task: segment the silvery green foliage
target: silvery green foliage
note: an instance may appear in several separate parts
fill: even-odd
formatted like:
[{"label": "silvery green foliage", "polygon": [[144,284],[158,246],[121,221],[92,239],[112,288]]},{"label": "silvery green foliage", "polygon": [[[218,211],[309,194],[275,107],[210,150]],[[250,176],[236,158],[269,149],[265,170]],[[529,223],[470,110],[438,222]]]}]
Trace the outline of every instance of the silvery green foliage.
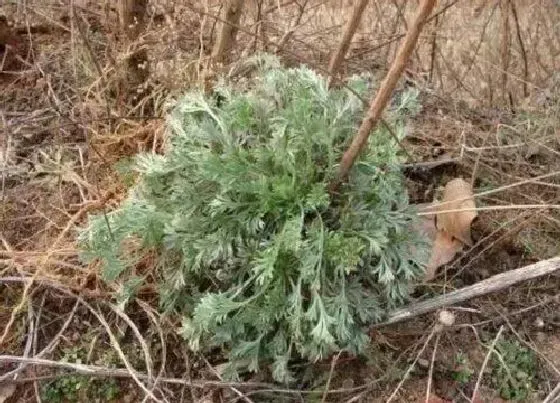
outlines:
[{"label": "silvery green foliage", "polygon": [[[242,86],[224,82],[210,98],[198,92],[189,93],[179,100],[169,118],[170,145],[163,155],[147,154],[137,156],[135,167],[140,179],[123,205],[115,212],[90,218],[88,227],[81,234],[86,259],[101,259],[107,281],[120,281],[125,299],[132,296],[140,273],[135,265],[148,249],[157,253],[155,275],[159,282],[161,307],[183,315],[182,334],[192,350],[220,348],[228,359],[227,376],[236,377],[240,371],[256,371],[266,365],[277,381],[291,380],[290,359],[318,360],[342,349],[359,354],[369,342],[365,327],[382,318],[386,310],[405,301],[409,283],[422,272],[421,264],[413,259],[410,250],[423,247],[410,228],[413,217],[398,164],[402,162],[396,142],[382,127],[374,134],[338,195],[331,197],[327,190],[329,182],[335,177],[340,160],[364,114],[363,103],[354,93],[368,99],[373,88],[367,77],[351,78],[348,89],[327,89],[326,80],[305,67],[285,69],[272,57],[257,58],[258,74]],[[397,134],[404,135],[405,119],[418,109],[416,93],[408,91],[393,101],[387,117]]]}]

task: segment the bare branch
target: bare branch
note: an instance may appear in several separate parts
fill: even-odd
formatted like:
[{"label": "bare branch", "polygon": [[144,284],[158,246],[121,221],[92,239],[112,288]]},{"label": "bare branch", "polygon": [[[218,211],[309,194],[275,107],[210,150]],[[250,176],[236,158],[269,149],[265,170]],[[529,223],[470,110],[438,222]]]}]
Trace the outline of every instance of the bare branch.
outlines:
[{"label": "bare branch", "polygon": [[341,66],[341,64],[348,50],[353,37],[360,23],[362,15],[368,3],[368,0],[360,0],[354,7],[351,17],[345,29],[342,40],[341,40],[337,49],[330,59],[329,66],[329,87],[331,83],[332,76],[336,75]]},{"label": "bare branch", "polygon": [[418,303],[414,303],[408,306],[389,313],[387,321],[371,326],[374,328],[395,323],[421,315],[441,308],[459,303],[470,299],[502,290],[518,283],[551,274],[560,268],[560,255],[551,259],[545,260],[520,268],[502,273],[491,277],[475,284]]},{"label": "bare branch", "polygon": [[407,33],[399,49],[397,56],[379,90],[375,97],[372,101],[369,109],[360,127],[350,146],[342,157],[337,180],[331,186],[331,191],[336,191],[339,186],[346,178],[355,160],[365,145],[370,134],[377,124],[381,117],[383,111],[388,102],[393,91],[406,66],[411,54],[415,47],[419,36],[428,16],[431,12],[435,5],[435,0],[423,0],[419,6],[410,29]]}]

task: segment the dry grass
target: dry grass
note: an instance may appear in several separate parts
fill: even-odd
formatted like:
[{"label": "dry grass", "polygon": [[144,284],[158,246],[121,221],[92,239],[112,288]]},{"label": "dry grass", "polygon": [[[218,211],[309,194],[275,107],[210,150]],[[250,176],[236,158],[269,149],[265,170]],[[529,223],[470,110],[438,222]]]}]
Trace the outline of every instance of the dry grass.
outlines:
[{"label": "dry grass", "polygon": [[[485,359],[481,339],[493,340],[500,325],[504,325],[503,336],[520,339],[541,357],[537,396],[543,398],[553,390],[559,378],[558,352],[552,355],[550,334],[558,330],[558,278],[553,276],[476,300],[455,309],[456,324],[431,343],[430,316],[379,331],[372,346],[374,360],[366,365],[346,356],[305,369],[309,378],[299,390],[283,390],[254,378],[251,384],[221,382],[211,358],[192,356],[174,332],[176,319],[157,314],[155,291],[149,283],[142,291],[140,301],[123,312],[114,301],[119,290],[99,281],[97,266],[84,267],[77,258],[74,233],[89,211],[111,210],[125,195],[126,187],[113,168],[118,159],[145,150],[159,151],[165,140],[164,116],[173,99],[190,87],[201,87],[231,66],[210,66],[207,60],[216,37],[220,1],[153,1],[146,30],[131,44],[117,32],[117,16],[109,1],[14,1],[0,9],[16,25],[14,41],[1,56],[0,109],[0,286],[2,290],[0,350],[13,356],[13,362],[3,356],[2,369],[19,372],[18,397],[31,399],[48,380],[61,374],[52,370],[72,347],[84,352],[81,370],[89,375],[133,379],[120,384],[120,396],[141,401],[145,395],[156,401],[199,401],[221,397],[224,401],[269,401],[271,395],[307,401],[309,395],[328,401],[377,401],[389,398],[402,379],[404,394],[394,393],[404,401],[423,400],[427,389],[442,394],[451,355],[469,345],[477,372]],[[457,174],[473,180],[482,207],[508,206],[480,213],[478,242],[443,270],[435,283],[426,287],[426,293],[446,291],[530,262],[559,254],[560,211],[550,208],[523,209],[515,206],[530,205],[556,206],[560,204],[559,154],[560,88],[560,9],[553,0],[533,2],[519,1],[491,2],[479,9],[467,2],[440,2],[436,17],[427,24],[406,75],[422,92],[424,111],[411,125],[406,145],[415,162],[451,159],[457,163],[428,170],[411,177],[411,195],[415,201],[431,201],[439,186]],[[231,56],[233,60],[256,51],[278,52],[288,64],[305,63],[324,72],[351,9],[351,2],[339,0],[281,1],[250,1],[240,24],[238,43]],[[372,1],[366,9],[341,75],[367,71],[384,76],[417,3]],[[138,90],[124,87],[127,57],[140,48],[148,49],[150,74],[145,87]],[[411,381],[402,378],[414,356],[419,363],[428,358],[429,368],[414,369]],[[468,395],[475,383],[454,388]],[[483,393],[491,393],[484,377],[478,386]],[[503,11],[508,13],[506,33]]]}]

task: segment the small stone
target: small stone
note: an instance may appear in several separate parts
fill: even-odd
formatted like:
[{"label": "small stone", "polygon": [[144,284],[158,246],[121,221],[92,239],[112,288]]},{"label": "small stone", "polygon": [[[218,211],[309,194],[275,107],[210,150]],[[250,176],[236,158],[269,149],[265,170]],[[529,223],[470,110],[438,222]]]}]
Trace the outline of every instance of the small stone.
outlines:
[{"label": "small stone", "polygon": [[545,325],[543,318],[537,317],[534,322],[534,326],[538,328],[543,328]]},{"label": "small stone", "polygon": [[439,314],[439,315],[438,319],[441,324],[445,326],[452,326],[455,322],[455,315],[451,312],[446,310],[442,310]]}]

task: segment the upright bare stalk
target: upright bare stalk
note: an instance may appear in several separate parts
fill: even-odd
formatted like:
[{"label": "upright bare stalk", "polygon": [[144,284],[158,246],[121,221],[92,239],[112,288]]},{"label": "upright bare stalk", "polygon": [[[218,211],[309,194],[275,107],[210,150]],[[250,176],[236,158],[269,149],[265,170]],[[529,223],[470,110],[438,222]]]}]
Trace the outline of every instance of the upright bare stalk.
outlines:
[{"label": "upright bare stalk", "polygon": [[524,43],[522,37],[517,10],[515,2],[510,0],[511,9],[515,24],[517,40],[519,45],[523,62],[524,71],[523,82],[523,90],[524,96],[526,99],[529,95],[528,88],[529,73],[528,75],[528,65],[527,54]]},{"label": "upright bare stalk", "polygon": [[[145,26],[145,20],[147,9],[147,0],[119,0],[119,11],[122,29],[130,42],[137,41]],[[131,54],[127,61],[128,68],[127,73],[127,91],[131,91],[135,93],[136,88],[144,83],[147,79],[149,75],[148,60],[147,49],[139,49]]]},{"label": "upright bare stalk", "polygon": [[502,96],[504,100],[508,99],[507,85],[508,79],[508,73],[510,58],[510,31],[509,16],[510,8],[508,0],[501,0],[500,4],[501,18],[500,52],[502,65],[501,68],[501,84]]},{"label": "upright bare stalk", "polygon": [[416,45],[419,36],[428,16],[435,6],[436,0],[422,0],[412,23],[404,39],[399,48],[398,53],[376,95],[371,102],[369,109],[357,133],[349,147],[342,157],[337,180],[331,186],[331,191],[336,191],[342,182],[346,179],[351,168],[355,160],[365,145],[372,130],[376,125],[380,119],[383,111],[388,102],[393,91]]},{"label": "upright bare stalk", "polygon": [[328,85],[331,85],[333,77],[337,74],[346,55],[353,37],[360,23],[362,15],[368,3],[368,0],[361,0],[355,4],[355,5],[350,19],[346,25],[342,40],[340,42],[338,47],[332,56],[329,63],[329,80]]},{"label": "upright bare stalk", "polygon": [[244,3],[244,0],[227,0],[224,9],[223,7],[221,26],[219,35],[212,52],[212,59],[216,62],[222,62],[226,60],[229,52],[233,47],[236,41],[239,23]]},{"label": "upright bare stalk", "polygon": [[428,81],[431,85],[432,84],[436,61],[437,41],[438,19],[437,15],[434,20],[434,24],[431,37],[431,57],[429,74]]}]

